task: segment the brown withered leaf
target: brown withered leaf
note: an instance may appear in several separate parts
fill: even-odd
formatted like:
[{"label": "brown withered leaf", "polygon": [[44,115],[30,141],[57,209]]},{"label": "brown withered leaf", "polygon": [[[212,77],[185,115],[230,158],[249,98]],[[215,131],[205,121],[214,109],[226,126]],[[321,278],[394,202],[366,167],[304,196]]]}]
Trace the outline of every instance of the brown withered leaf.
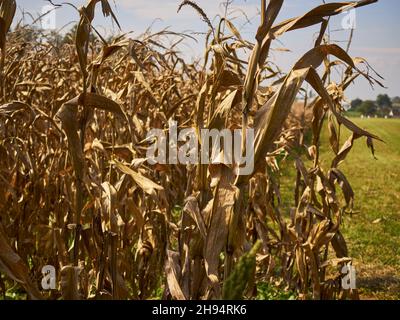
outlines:
[{"label": "brown withered leaf", "polygon": [[64,300],[78,300],[82,299],[82,297],[79,289],[80,287],[80,275],[82,268],[77,266],[67,265],[62,268],[60,273],[61,281],[60,283],[61,285],[62,296]]},{"label": "brown withered leaf", "polygon": [[199,208],[198,201],[195,197],[191,196],[190,197],[186,199],[186,203],[183,209],[185,213],[186,211],[196,223],[198,229],[204,241],[206,238],[206,233],[207,235],[205,220],[204,222],[204,218],[201,213]]},{"label": "brown withered leaf", "polygon": [[218,275],[219,257],[221,252],[227,244],[229,227],[232,217],[233,217],[235,204],[239,196],[239,189],[224,179],[228,176],[224,174],[216,187],[214,198],[209,203],[203,215],[207,217],[208,222],[206,239],[204,247],[204,252],[205,268],[209,279],[218,296],[220,293],[218,283]]},{"label": "brown withered leaf", "polygon": [[156,190],[160,191],[164,190],[164,188],[141,174],[131,169],[127,166],[121,163],[116,160],[115,160],[111,163],[115,164],[118,169],[123,173],[129,175],[140,188],[145,192],[150,195],[154,195],[156,194]]},{"label": "brown withered leaf", "polygon": [[336,255],[339,258],[348,257],[348,250],[346,242],[342,234],[338,229],[333,238],[331,244],[332,242],[332,247],[334,248]]},{"label": "brown withered leaf", "polygon": [[103,182],[101,186],[104,192],[102,197],[102,201],[104,208],[105,212],[103,217],[105,226],[105,231],[109,231],[114,234],[118,234],[118,220],[117,215],[115,210],[116,206],[117,191],[115,189],[109,182]]},{"label": "brown withered leaf", "polygon": [[354,192],[349,182],[346,177],[340,170],[336,168],[332,168],[329,172],[328,175],[330,176],[330,180],[332,184],[336,180],[341,188],[343,192],[345,198],[346,204],[347,207],[352,205],[354,198]]},{"label": "brown withered leaf", "polygon": [[27,293],[30,298],[35,300],[44,299],[36,286],[31,280],[29,274],[29,269],[18,254],[12,249],[8,242],[3,230],[3,227],[0,223],[0,271],[5,273],[9,277],[23,286]]},{"label": "brown withered leaf", "polygon": [[181,272],[181,268],[179,264],[179,254],[171,250],[167,250],[167,258],[165,267],[168,286],[173,299],[180,300],[184,300],[188,299],[185,296],[179,283],[180,279]]},{"label": "brown withered leaf", "polygon": [[9,30],[13,20],[16,10],[16,1],[14,0],[3,0],[1,1],[0,2],[0,48],[2,51],[2,55],[4,58],[5,54],[6,36]]},{"label": "brown withered leaf", "polygon": [[228,118],[229,113],[232,109],[234,105],[238,103],[238,96],[239,90],[235,90],[229,94],[221,103],[216,109],[211,119],[209,124],[209,128],[211,129],[215,128],[221,130],[221,129],[226,127],[226,125]]}]

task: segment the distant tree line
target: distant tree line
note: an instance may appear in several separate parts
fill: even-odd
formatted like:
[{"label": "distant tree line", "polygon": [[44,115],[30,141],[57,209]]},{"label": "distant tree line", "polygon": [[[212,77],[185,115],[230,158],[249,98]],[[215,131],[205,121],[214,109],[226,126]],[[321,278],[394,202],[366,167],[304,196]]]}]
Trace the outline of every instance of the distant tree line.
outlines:
[{"label": "distant tree line", "polygon": [[350,109],[347,111],[357,112],[365,116],[393,117],[400,117],[400,97],[391,98],[386,94],[381,94],[377,96],[376,101],[370,100],[362,100],[358,98],[353,100],[352,100]]}]

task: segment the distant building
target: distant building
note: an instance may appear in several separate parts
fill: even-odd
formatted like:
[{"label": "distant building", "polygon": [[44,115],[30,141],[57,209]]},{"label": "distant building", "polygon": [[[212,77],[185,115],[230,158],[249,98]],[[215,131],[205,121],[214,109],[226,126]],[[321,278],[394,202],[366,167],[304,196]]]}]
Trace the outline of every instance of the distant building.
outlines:
[{"label": "distant building", "polygon": [[400,118],[400,104],[393,104],[392,106],[391,115],[392,113],[391,117]]}]

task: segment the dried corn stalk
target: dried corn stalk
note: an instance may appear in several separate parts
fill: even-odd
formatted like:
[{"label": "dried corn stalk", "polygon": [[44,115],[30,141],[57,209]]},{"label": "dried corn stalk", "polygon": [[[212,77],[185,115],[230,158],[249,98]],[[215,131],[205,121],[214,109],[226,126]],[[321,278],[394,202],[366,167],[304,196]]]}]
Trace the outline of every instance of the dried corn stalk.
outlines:
[{"label": "dried corn stalk", "polygon": [[[365,138],[371,150],[378,137],[358,127],[342,115],[343,92],[359,75],[380,85],[366,62],[359,58],[353,59],[340,47],[327,41],[325,35],[330,17],[376,1],[328,3],[317,7],[304,15],[277,23],[277,17],[283,6],[284,0],[261,1],[261,21],[253,43],[244,39],[229,17],[223,17],[215,27],[200,6],[191,1],[183,1],[180,7],[189,6],[197,11],[209,27],[203,65],[186,63],[175,49],[186,35],[164,30],[154,34],[147,32],[135,40],[123,35],[107,43],[92,25],[96,4],[101,3],[103,14],[118,23],[107,0],[92,0],[81,9],[75,40],[58,44],[51,38],[41,42],[38,32],[26,26],[9,31],[15,10],[15,1],[2,0],[0,4],[0,34],[2,89],[0,112],[0,266],[6,289],[16,280],[31,298],[98,299],[149,299],[162,289],[162,299],[253,298],[255,284],[278,279],[304,299],[357,298],[357,292],[341,292],[339,267],[351,262],[346,242],[340,228],[346,211],[351,211],[355,192],[340,167],[357,139]],[[175,119],[181,128],[190,126],[198,129],[255,129],[255,170],[251,176],[237,176],[233,166],[212,164],[186,165],[149,165],[146,158],[147,132],[152,128],[166,129],[169,119]],[[313,48],[304,54],[286,75],[270,61],[271,44],[282,34],[320,24],[320,31]],[[281,203],[279,180],[282,154],[293,161],[296,171],[292,203]],[[38,289],[42,265],[55,265],[60,291],[49,294]],[[329,142],[335,154],[328,168],[321,166],[319,153],[321,132],[326,122],[329,133]],[[310,85],[319,96],[300,105],[296,96],[304,91],[305,84]],[[338,83],[328,82],[333,68],[342,68],[344,77]],[[344,145],[340,146],[341,125],[353,132]],[[243,49],[252,50],[247,63],[242,60]],[[177,38],[170,50],[163,41]],[[309,141],[304,135],[308,130],[312,136]]]}]

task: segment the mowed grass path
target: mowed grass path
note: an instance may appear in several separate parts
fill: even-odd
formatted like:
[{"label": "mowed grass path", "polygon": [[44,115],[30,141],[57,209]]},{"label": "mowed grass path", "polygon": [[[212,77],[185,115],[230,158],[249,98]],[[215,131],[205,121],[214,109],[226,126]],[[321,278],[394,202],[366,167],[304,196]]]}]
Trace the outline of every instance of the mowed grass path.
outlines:
[{"label": "mowed grass path", "polygon": [[[346,175],[355,193],[354,209],[355,214],[345,216],[342,230],[348,244],[350,256],[354,258],[357,274],[357,286],[363,299],[400,299],[400,119],[368,119],[352,118],[351,120],[364,129],[379,136],[386,143],[374,142],[376,160],[372,155],[366,144],[366,138],[357,139],[345,161],[340,164],[339,169]],[[327,170],[334,155],[329,145],[328,131],[325,126],[321,142],[321,155],[322,167]],[[286,179],[282,176],[283,191],[293,199],[293,187],[285,184]],[[342,126],[341,133],[341,146],[350,135],[350,132]],[[295,170],[290,169],[288,173],[293,179]]]},{"label": "mowed grass path", "polygon": [[[343,230],[349,245],[350,255],[356,259],[355,263],[358,273],[358,285],[362,294],[366,298],[400,298],[400,119],[358,119],[354,118],[351,120],[364,129],[379,136],[385,143],[375,142],[375,160],[366,145],[366,138],[361,138],[357,140],[351,152],[343,163],[339,167],[346,175],[355,193],[354,210],[358,213],[350,217],[346,217]],[[333,153],[328,146],[328,134],[326,129],[323,138],[324,154],[323,158],[327,157],[332,158]],[[344,129],[342,136],[344,141],[351,133]]]}]

